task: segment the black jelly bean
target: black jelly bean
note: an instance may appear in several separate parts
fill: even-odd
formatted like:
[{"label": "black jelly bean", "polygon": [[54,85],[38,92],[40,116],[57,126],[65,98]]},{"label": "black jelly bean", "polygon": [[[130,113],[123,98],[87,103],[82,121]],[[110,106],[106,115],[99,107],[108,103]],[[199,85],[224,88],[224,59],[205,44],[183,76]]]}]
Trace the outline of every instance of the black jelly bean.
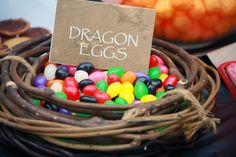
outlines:
[{"label": "black jelly bean", "polygon": [[97,103],[97,101],[95,97],[91,96],[81,96],[80,98],[80,102],[86,102],[93,103]]},{"label": "black jelly bean", "polygon": [[162,81],[159,79],[153,79],[151,80],[150,81],[150,85],[154,86],[156,89],[161,87],[162,85]]},{"label": "black jelly bean", "polygon": [[94,69],[94,65],[88,62],[82,62],[84,63],[80,63],[77,67],[77,70],[81,70],[86,71],[89,75]]},{"label": "black jelly bean", "polygon": [[156,89],[158,89],[154,86],[150,84],[149,86],[148,84],[148,93],[154,95],[156,94]]},{"label": "black jelly bean", "polygon": [[135,84],[138,82],[141,82],[145,84],[146,86],[149,82],[148,79],[145,77],[142,76],[136,79]]},{"label": "black jelly bean", "polygon": [[55,105],[48,102],[45,102],[44,107],[44,108],[48,109],[52,111],[57,111],[58,109],[59,108]]},{"label": "black jelly bean", "polygon": [[58,68],[55,74],[56,78],[59,79],[63,80],[67,77],[69,76],[68,72],[65,70],[61,68]]},{"label": "black jelly bean", "polygon": [[175,86],[171,85],[166,85],[165,88],[166,91],[169,91],[175,89]]},{"label": "black jelly bean", "polygon": [[91,80],[89,79],[85,79],[81,81],[80,80],[78,87],[79,85],[79,88],[82,92],[83,90],[83,88],[88,85],[92,85],[95,83]]}]

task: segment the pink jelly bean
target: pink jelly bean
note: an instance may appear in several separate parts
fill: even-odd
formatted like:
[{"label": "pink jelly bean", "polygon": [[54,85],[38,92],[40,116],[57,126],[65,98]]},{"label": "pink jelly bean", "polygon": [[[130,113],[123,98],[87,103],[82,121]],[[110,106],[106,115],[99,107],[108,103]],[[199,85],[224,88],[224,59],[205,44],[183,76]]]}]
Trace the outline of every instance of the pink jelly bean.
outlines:
[{"label": "pink jelly bean", "polygon": [[158,56],[156,56],[156,57],[158,61],[158,65],[164,65],[164,63],[163,59]]},{"label": "pink jelly bean", "polygon": [[77,67],[75,66],[69,66],[68,64],[67,68],[68,66],[68,71],[69,75],[74,76],[75,72],[77,71]]},{"label": "pink jelly bean", "polygon": [[165,73],[163,74],[168,74],[168,68],[164,65],[158,65],[159,69],[160,68],[162,74]]},{"label": "pink jelly bean", "polygon": [[106,79],[105,78],[105,77],[104,73],[100,71],[96,71],[96,72],[91,73],[88,78],[89,79],[91,80],[96,84],[98,81]]}]

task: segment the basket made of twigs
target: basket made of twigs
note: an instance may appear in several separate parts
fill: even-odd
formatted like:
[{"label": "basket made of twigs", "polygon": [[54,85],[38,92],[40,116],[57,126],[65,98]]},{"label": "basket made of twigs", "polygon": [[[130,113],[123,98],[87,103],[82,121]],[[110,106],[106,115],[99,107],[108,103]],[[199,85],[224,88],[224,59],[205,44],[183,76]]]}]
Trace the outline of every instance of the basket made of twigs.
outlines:
[{"label": "basket made of twigs", "polygon": [[[1,61],[0,120],[1,126],[0,136],[2,143],[13,145],[20,148],[33,156],[75,156],[82,153],[95,153],[102,152],[106,154],[113,153],[120,153],[141,154],[147,150],[158,152],[167,152],[172,149],[189,143],[200,130],[216,130],[216,124],[219,120],[214,118],[210,112],[214,107],[216,94],[218,93],[220,83],[219,76],[215,69],[207,65],[195,57],[190,55],[183,50],[167,42],[158,39],[154,39],[152,53],[161,57],[168,66],[170,74],[177,76],[180,80],[176,89],[168,92],[159,100],[147,103],[138,104],[110,106],[101,104],[91,103],[86,103],[64,100],[56,96],[52,90],[35,88],[32,84],[32,80],[36,74],[43,70],[43,64],[48,58],[51,41],[51,36],[45,37],[25,42],[12,48],[11,50],[0,53]],[[65,115],[37,106],[32,102],[32,98],[47,101],[75,112],[86,113],[92,115],[91,117],[82,117]]]}]

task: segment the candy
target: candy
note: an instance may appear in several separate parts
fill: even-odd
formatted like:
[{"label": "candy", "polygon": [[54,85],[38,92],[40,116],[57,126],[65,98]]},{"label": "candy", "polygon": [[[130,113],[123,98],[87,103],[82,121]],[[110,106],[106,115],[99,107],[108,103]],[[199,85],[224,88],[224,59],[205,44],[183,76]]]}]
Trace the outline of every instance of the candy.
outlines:
[{"label": "candy", "polygon": [[74,77],[66,77],[64,81],[64,85],[67,86],[73,86],[78,87],[78,83],[75,79]]},{"label": "candy", "polygon": [[136,78],[139,79],[141,77],[145,77],[148,81],[149,83],[150,79],[149,76],[145,74],[140,72],[136,72]]},{"label": "candy", "polygon": [[166,85],[165,88],[166,91],[169,91],[175,89],[175,86],[171,85]]},{"label": "candy", "polygon": [[64,86],[63,91],[67,96],[67,99],[76,101],[77,100],[80,98],[80,93],[78,89],[76,88],[78,87],[68,86]]},{"label": "candy", "polygon": [[156,55],[155,56],[158,61],[158,67],[160,65],[164,65],[164,63],[163,59]]},{"label": "candy", "polygon": [[81,96],[80,98],[80,102],[84,102],[93,103],[97,103],[97,101],[95,97],[91,96]]},{"label": "candy", "polygon": [[124,91],[133,92],[134,91],[134,87],[132,83],[128,82],[126,82],[122,84],[121,88],[121,92],[126,92]]},{"label": "candy", "polygon": [[115,74],[112,74],[107,77],[107,81],[108,85],[109,85],[115,82],[121,82],[120,78]]},{"label": "candy", "polygon": [[56,93],[57,92],[62,92],[63,88],[63,85],[61,83],[57,82],[56,82],[52,84],[50,88],[52,90]]},{"label": "candy", "polygon": [[107,91],[108,85],[106,81],[105,80],[101,80],[97,82],[96,85],[99,90],[105,92]]},{"label": "candy", "polygon": [[174,76],[169,75],[165,80],[163,83],[164,87],[165,86],[169,85],[176,86],[178,82],[178,78]]},{"label": "candy", "polygon": [[115,104],[124,105],[128,104],[128,102],[124,99],[119,97],[115,99]]},{"label": "candy", "polygon": [[148,72],[148,77],[149,75],[150,79],[155,79],[159,78],[159,77],[161,73],[160,69],[157,67],[154,67],[150,68]]},{"label": "candy", "polygon": [[155,95],[148,94],[150,95],[146,95],[141,98],[141,102],[148,102],[157,100],[157,97],[153,96]]},{"label": "candy", "polygon": [[62,69],[68,72],[68,66],[66,65],[60,65],[58,68]]},{"label": "candy", "polygon": [[132,103],[135,104],[140,104],[142,102],[138,100],[136,100]]},{"label": "candy", "polygon": [[162,73],[168,74],[168,68],[164,65],[158,65],[158,67],[160,70],[162,74],[164,74]]},{"label": "candy", "polygon": [[94,69],[94,65],[88,62],[82,62],[84,63],[80,63],[77,67],[77,70],[81,70],[86,71],[89,75]]},{"label": "candy", "polygon": [[98,91],[94,93],[95,99],[96,97],[97,102],[102,104],[107,101],[112,99],[110,97],[107,93],[100,91]]},{"label": "candy", "polygon": [[158,59],[156,55],[151,55],[149,61],[149,68],[154,67],[156,67],[158,64]]},{"label": "candy", "polygon": [[160,91],[156,93],[156,96],[159,100],[165,93],[165,91]]},{"label": "candy", "polygon": [[71,111],[70,111],[67,109],[63,108],[59,108],[58,111],[60,113],[67,115],[72,115]]},{"label": "candy", "polygon": [[104,103],[104,104],[111,105],[115,105],[117,103],[113,102],[115,101],[109,100],[105,102]]},{"label": "candy", "polygon": [[135,98],[134,99],[134,95],[132,91],[131,92],[127,90],[126,92],[125,90],[119,94],[119,97],[124,99],[129,103],[127,104],[132,104],[133,103]]},{"label": "candy", "polygon": [[41,86],[37,86],[37,88],[44,89],[47,87],[45,86],[39,85]]},{"label": "candy", "polygon": [[77,82],[79,82],[85,79],[88,79],[88,73],[87,72],[82,70],[78,70],[77,72],[76,70],[74,77]]},{"label": "candy", "polygon": [[154,95],[156,94],[156,87],[150,84],[149,86],[148,84],[148,93]]},{"label": "candy", "polygon": [[150,81],[150,85],[154,86],[156,88],[160,88],[162,85],[162,81],[159,79],[153,79]]},{"label": "candy", "polygon": [[51,80],[47,81],[47,88],[48,86],[50,88],[54,82],[55,84],[56,82],[62,84],[60,85],[64,86],[64,81],[62,80],[57,79],[55,80]]},{"label": "candy", "polygon": [[159,78],[163,83],[168,76],[167,74],[161,74]]},{"label": "candy", "polygon": [[79,82],[79,89],[82,91],[85,86],[94,84],[92,80],[86,79],[85,79]]},{"label": "candy", "polygon": [[52,111],[57,111],[58,109],[58,107],[54,104],[48,103],[50,102],[45,102],[44,104],[44,108],[46,108]]},{"label": "candy", "polygon": [[46,86],[47,82],[47,80],[44,76],[38,75],[40,76],[36,76],[33,82],[33,83],[35,87],[42,86]]},{"label": "candy", "polygon": [[99,89],[94,85],[88,85],[83,88],[83,93],[86,95],[90,96],[94,96],[94,93],[98,91]]},{"label": "candy", "polygon": [[63,80],[67,77],[69,76],[68,72],[65,70],[61,68],[58,68],[55,74],[56,78],[59,79]]},{"label": "candy", "polygon": [[107,93],[111,98],[113,98],[117,96],[118,96],[121,91],[121,83],[119,82],[115,82],[113,83],[108,86]]},{"label": "candy", "polygon": [[47,80],[51,80],[55,79],[56,76],[55,75],[57,70],[57,66],[54,64],[49,64],[45,67],[44,71],[44,75]]},{"label": "candy", "polygon": [[107,74],[107,76],[111,76],[109,75],[114,74],[117,75],[120,79],[124,73],[124,69],[121,67],[111,67],[113,68],[109,68]]},{"label": "candy", "polygon": [[41,102],[40,104],[40,100],[32,99],[32,101],[36,106],[40,106]]},{"label": "candy", "polygon": [[142,76],[138,78],[137,78],[134,84],[138,83],[136,82],[141,82],[145,84],[146,85],[148,85],[149,81],[146,77]]},{"label": "candy", "polygon": [[161,87],[156,90],[156,92],[165,91],[165,90],[164,86]]},{"label": "candy", "polygon": [[75,66],[67,66],[68,68],[68,72],[70,76],[74,76],[75,72],[77,71],[77,67]]},{"label": "candy", "polygon": [[148,90],[147,86],[143,83],[142,82],[138,82],[135,84],[134,93],[136,98],[139,99],[140,99],[144,96],[148,94]]},{"label": "candy", "polygon": [[126,71],[128,72],[125,72],[121,78],[121,81],[122,83],[127,82],[133,83],[136,79],[136,74],[135,73],[131,71]]},{"label": "candy", "polygon": [[98,81],[106,79],[105,78],[105,76],[103,72],[97,71],[92,73],[91,73],[88,78],[94,82],[96,84]]},{"label": "candy", "polygon": [[61,98],[63,99],[67,99],[67,95],[65,93],[61,92],[57,92],[56,95]]}]

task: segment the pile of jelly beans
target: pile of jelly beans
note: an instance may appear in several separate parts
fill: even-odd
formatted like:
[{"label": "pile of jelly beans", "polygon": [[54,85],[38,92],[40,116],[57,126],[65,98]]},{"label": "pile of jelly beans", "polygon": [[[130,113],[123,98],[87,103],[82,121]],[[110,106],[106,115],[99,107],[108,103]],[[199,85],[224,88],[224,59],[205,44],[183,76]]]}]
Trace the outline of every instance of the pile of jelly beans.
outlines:
[{"label": "pile of jelly beans", "polygon": [[[107,71],[95,69],[94,65],[88,62],[83,62],[77,66],[61,65],[50,63],[45,63],[44,73],[39,75],[34,78],[33,85],[38,88],[49,88],[54,91],[57,96],[63,99],[75,101],[113,105],[119,104],[122,105],[154,101],[160,99],[165,93],[167,91],[174,89],[178,82],[178,78],[174,76],[168,74],[168,69],[165,65],[163,60],[159,57],[155,55],[151,55],[150,58],[149,69],[147,74],[139,72],[128,71],[124,71],[123,67],[110,67]],[[43,106],[48,109],[57,111],[61,113],[68,114],[72,113],[68,110],[63,108],[59,108],[55,105],[45,102],[37,100],[32,100],[37,104]]]}]

